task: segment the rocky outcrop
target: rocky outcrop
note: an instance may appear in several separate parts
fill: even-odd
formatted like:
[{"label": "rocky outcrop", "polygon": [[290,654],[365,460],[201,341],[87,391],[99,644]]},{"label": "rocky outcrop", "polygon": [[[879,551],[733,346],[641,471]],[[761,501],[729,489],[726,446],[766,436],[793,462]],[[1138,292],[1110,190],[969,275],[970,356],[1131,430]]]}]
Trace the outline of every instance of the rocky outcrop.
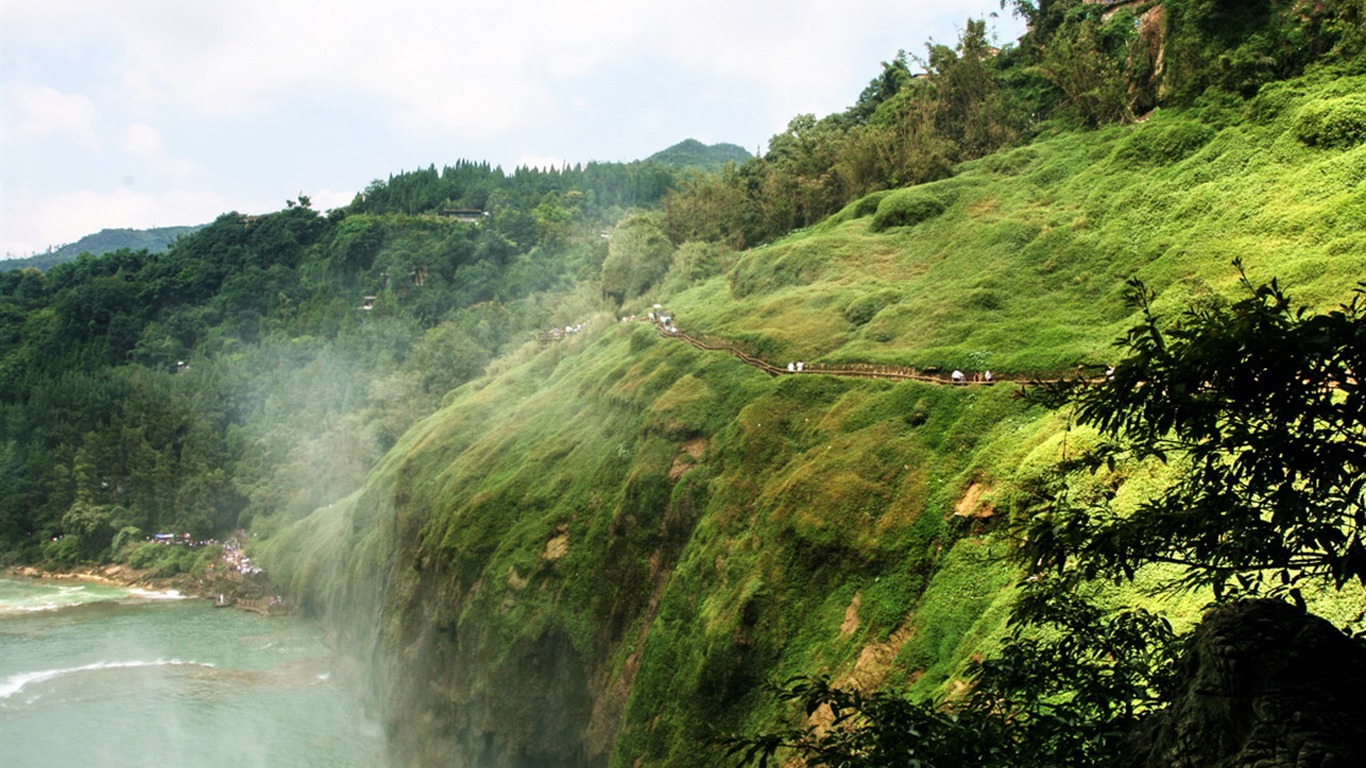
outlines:
[{"label": "rocky outcrop", "polygon": [[1130,738],[1125,768],[1347,768],[1366,765],[1366,645],[1341,633],[1328,622],[1280,601],[1256,600],[1223,606],[1210,612],[1193,634],[1180,674],[1178,690],[1171,706],[1146,720]]}]

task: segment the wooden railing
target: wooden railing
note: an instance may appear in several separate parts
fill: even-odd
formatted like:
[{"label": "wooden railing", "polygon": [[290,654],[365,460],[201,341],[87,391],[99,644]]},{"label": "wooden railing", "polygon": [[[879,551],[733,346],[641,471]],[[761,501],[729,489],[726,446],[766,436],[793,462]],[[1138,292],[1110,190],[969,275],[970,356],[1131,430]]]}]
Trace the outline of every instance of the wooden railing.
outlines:
[{"label": "wooden railing", "polygon": [[775,365],[728,342],[699,338],[684,332],[676,327],[655,323],[655,330],[665,338],[681,340],[700,350],[726,352],[746,364],[764,371],[773,376],[815,374],[860,378],[899,380],[910,380],[941,385],[976,386],[989,386],[1001,381],[1009,381],[1018,383],[1039,380],[1036,376],[1001,376],[993,374],[991,379],[966,377],[959,381],[954,381],[951,374],[919,371],[915,368],[881,364],[816,364],[803,362],[800,370]]}]

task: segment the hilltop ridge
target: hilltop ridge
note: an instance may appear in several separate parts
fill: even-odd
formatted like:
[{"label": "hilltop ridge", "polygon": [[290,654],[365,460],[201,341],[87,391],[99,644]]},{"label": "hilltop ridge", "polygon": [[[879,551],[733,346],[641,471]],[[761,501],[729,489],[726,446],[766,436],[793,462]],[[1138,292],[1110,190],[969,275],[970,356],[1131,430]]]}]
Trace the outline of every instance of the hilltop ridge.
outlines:
[{"label": "hilltop ridge", "polygon": [[726,143],[707,145],[694,139],[687,139],[651,155],[646,160],[677,167],[710,171],[718,169],[728,163],[741,163],[753,157],[748,151],[737,145]]},{"label": "hilltop ridge", "polygon": [[152,228],[144,230],[121,228],[104,229],[97,233],[84,236],[75,242],[61,246],[47,253],[24,258],[0,260],[0,271],[33,268],[45,271],[58,264],[72,261],[84,252],[96,256],[122,249],[135,250],[147,250],[154,253],[164,252],[179,238],[201,229],[203,225]]}]

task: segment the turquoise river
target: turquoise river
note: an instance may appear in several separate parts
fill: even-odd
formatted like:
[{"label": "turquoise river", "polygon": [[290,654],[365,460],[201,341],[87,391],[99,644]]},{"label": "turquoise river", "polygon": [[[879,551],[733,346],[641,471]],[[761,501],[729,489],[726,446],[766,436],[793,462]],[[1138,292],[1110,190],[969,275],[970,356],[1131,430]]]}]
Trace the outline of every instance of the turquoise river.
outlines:
[{"label": "turquoise river", "polygon": [[383,740],[379,725],[366,716],[346,666],[330,654],[319,626],[295,617],[266,617],[232,609],[215,609],[209,601],[85,582],[0,579],[0,767],[13,768],[147,766],[244,768],[248,766],[383,767]]}]

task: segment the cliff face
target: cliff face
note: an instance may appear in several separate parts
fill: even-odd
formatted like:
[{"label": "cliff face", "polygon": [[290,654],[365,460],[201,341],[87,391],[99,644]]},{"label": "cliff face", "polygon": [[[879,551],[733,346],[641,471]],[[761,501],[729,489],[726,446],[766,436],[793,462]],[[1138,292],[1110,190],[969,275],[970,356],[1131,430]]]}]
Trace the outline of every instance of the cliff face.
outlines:
[{"label": "cliff face", "polygon": [[[1032,448],[1036,438],[1009,386],[968,388],[813,377],[772,378],[729,357],[661,338],[644,323],[597,325],[569,346],[539,352],[522,370],[455,393],[450,407],[405,437],[361,494],[329,511],[331,522],[280,537],[272,565],[311,609],[330,614],[348,651],[373,660],[374,680],[396,761],[404,765],[565,766],[648,763],[714,765],[721,756],[705,748],[709,735],[768,718],[764,680],[817,667],[899,684],[919,674],[928,690],[946,683],[974,643],[964,638],[995,625],[1000,615],[986,610],[1010,582],[1006,568],[984,560],[986,544],[970,536],[987,504],[979,487],[962,518],[954,513],[970,480],[982,478],[974,456],[1004,427]],[[919,635],[908,607],[918,604],[936,624]],[[948,559],[959,563],[956,577],[941,585],[935,570]],[[934,445],[952,443],[955,459],[931,462]],[[338,548],[320,556],[308,542],[321,539]],[[297,568],[296,554],[325,567]]]},{"label": "cliff face", "polygon": [[1262,766],[1266,768],[1343,767],[1366,765],[1366,645],[1348,637],[1326,621],[1281,602],[1251,601],[1221,607],[1207,616],[1191,638],[1173,705],[1152,717],[1130,738],[1131,751],[1124,761],[1128,768]]},{"label": "cliff face", "polygon": [[[883,232],[871,231],[866,206],[854,205],[816,228],[744,254],[731,273],[677,289],[669,307],[689,334],[730,341],[777,366],[778,376],[659,334],[645,323],[596,318],[576,337],[541,348],[532,344],[448,396],[446,407],[403,436],[356,495],[310,516],[268,542],[262,560],[305,606],[336,628],[341,647],[370,663],[377,700],[399,765],[717,765],[723,761],[705,746],[710,736],[801,718],[765,694],[763,681],[823,671],[842,683],[905,687],[925,695],[956,690],[964,660],[988,647],[1001,628],[1013,573],[1002,561],[1008,542],[992,528],[1026,511],[1065,447],[1090,438],[1065,429],[1065,416],[1030,407],[1009,383],[964,387],[786,372],[787,361],[996,370],[1021,375],[1112,363],[1112,343],[1132,322],[1118,295],[1125,279],[1138,274],[1156,290],[1162,313],[1219,298],[1237,278],[1228,261],[1240,255],[1255,279],[1282,274],[1305,304],[1334,306],[1366,268],[1361,241],[1363,146],[1322,148],[1305,140],[1305,105],[1337,105],[1360,81],[1270,87],[1246,106],[1248,118],[1225,127],[1165,109],[1144,125],[1065,135],[965,165],[956,176],[914,190],[937,199],[935,217]],[[1097,474],[1120,510],[1134,507],[1157,482],[1146,472]]]}]

